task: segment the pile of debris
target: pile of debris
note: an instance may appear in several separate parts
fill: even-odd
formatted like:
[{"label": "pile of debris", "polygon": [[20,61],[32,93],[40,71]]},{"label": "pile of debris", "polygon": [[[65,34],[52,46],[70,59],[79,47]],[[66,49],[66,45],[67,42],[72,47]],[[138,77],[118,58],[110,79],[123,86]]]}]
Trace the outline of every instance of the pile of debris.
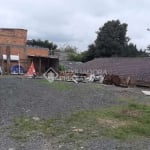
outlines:
[{"label": "pile of debris", "polygon": [[121,77],[117,75],[113,75],[112,73],[112,75],[108,74],[106,75],[105,75],[103,83],[106,84],[114,84],[114,85],[123,87],[134,86],[133,82],[132,82],[130,77]]},{"label": "pile of debris", "polygon": [[106,84],[111,84],[112,86],[112,84],[117,86],[128,87],[130,85],[132,85],[131,78],[129,77],[121,77],[117,75],[115,75],[111,74],[113,75],[107,74],[106,70],[105,72],[99,72],[99,73],[95,71],[89,70],[91,71],[78,71],[80,70],[76,71],[70,70],[72,71],[63,71],[59,72],[57,78],[56,76],[55,80],[65,81],[69,81],[69,82],[71,81],[77,83],[82,82],[86,83],[87,82],[94,82]]},{"label": "pile of debris", "polygon": [[102,74],[94,74],[93,72],[89,71],[90,72],[80,71],[75,71],[71,70],[73,71],[62,71],[58,73],[58,78],[56,78],[56,80],[67,81],[72,81],[76,83],[83,82],[98,82],[102,83],[104,78],[104,75]]},{"label": "pile of debris", "polygon": [[[129,76],[123,76],[107,73],[107,71],[105,70],[96,70],[92,69],[88,70],[68,70],[57,72],[52,68],[50,67],[42,76],[50,82],[52,82],[56,80],[73,82],[77,83],[82,82],[86,83],[87,82],[96,82],[106,84],[114,85],[124,87],[135,86],[150,87],[150,83],[138,80],[139,81],[135,81]],[[33,62],[32,62],[30,67],[29,67],[28,71],[24,76],[30,77],[30,76],[35,78],[36,74],[35,68]]]}]

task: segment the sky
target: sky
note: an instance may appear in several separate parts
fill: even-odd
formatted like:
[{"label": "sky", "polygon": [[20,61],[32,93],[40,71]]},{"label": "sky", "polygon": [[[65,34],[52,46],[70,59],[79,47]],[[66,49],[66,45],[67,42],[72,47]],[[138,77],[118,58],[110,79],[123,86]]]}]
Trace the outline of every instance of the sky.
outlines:
[{"label": "sky", "polygon": [[94,43],[97,36],[95,32],[107,22],[107,21],[119,19],[121,23],[127,23],[128,27],[127,36],[129,36],[132,42],[137,45],[137,49],[146,49],[150,42],[150,31],[146,30],[150,27],[150,0],[35,0],[5,0],[1,1],[0,8],[0,28],[19,28],[28,30],[27,39],[35,39],[48,40],[58,45],[58,47],[64,47],[67,45],[74,47],[76,47],[79,52],[86,50],[90,44]]}]

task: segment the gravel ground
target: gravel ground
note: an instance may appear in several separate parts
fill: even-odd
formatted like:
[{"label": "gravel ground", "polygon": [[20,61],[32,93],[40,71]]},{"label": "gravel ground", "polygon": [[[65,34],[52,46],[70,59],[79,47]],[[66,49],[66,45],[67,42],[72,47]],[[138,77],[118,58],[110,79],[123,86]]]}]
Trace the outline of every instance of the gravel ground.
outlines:
[{"label": "gravel ground", "polygon": [[139,102],[142,98],[142,103],[150,103],[149,98],[145,96],[141,93],[141,89],[137,88],[122,88],[113,86],[93,84],[89,83],[81,83],[77,84],[69,82],[67,88],[59,89],[52,87],[47,84],[43,84],[43,79],[27,79],[14,77],[2,78],[1,76],[0,81],[0,150],[58,150],[56,149],[65,150],[73,150],[77,149],[94,150],[120,150],[133,149],[142,150],[150,150],[150,144],[149,139],[144,139],[139,141],[129,142],[130,141],[122,142],[117,140],[100,137],[99,139],[95,140],[87,141],[76,147],[76,145],[72,143],[68,143],[60,145],[56,144],[56,145],[49,139],[45,139],[41,136],[36,136],[31,138],[30,141],[24,142],[20,142],[10,138],[7,131],[1,132],[2,128],[12,125],[12,120],[16,117],[23,116],[27,116],[43,118],[55,118],[64,115],[68,115],[76,111],[86,109],[91,109],[102,108],[123,103],[121,100],[122,97],[134,98]]}]

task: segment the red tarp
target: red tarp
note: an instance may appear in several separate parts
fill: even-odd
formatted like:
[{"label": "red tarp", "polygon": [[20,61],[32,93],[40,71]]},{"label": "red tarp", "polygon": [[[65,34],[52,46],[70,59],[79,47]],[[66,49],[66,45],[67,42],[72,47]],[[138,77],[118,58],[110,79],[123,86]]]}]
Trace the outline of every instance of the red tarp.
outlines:
[{"label": "red tarp", "polygon": [[33,62],[32,62],[26,74],[25,75],[25,76],[30,77],[36,76],[36,73],[35,68]]}]

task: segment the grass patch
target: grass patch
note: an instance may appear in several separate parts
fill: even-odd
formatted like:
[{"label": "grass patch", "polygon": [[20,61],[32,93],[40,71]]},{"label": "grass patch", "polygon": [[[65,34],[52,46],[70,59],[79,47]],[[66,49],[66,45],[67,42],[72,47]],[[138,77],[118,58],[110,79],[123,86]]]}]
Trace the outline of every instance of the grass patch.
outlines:
[{"label": "grass patch", "polygon": [[[55,81],[51,83],[44,79],[40,79],[42,80],[38,80],[38,84],[39,82],[40,84],[48,86],[54,88],[54,89],[62,91],[65,90],[76,89],[74,88],[78,89],[77,86],[78,88],[77,84],[73,83],[74,82],[60,81]],[[100,84],[94,83],[87,83],[86,87],[90,89],[99,89],[97,90],[101,89],[100,90],[104,88],[104,86]]]},{"label": "grass patch", "polygon": [[103,84],[95,83],[96,82],[92,83],[88,82],[90,83],[86,83],[87,85],[85,86],[87,86],[94,89],[104,89],[105,88]]},{"label": "grass patch", "polygon": [[99,110],[95,110],[91,111],[92,110],[81,111],[64,118],[55,119],[43,120],[36,121],[31,118],[18,118],[14,120],[14,128],[13,128],[11,133],[12,137],[16,138],[17,139],[24,139],[29,137],[36,133],[41,133],[47,137],[48,136],[60,138],[64,142],[72,142],[94,138],[97,138],[101,136],[107,136],[112,138],[123,139],[129,139],[141,137],[145,137],[149,138],[150,136],[150,106],[132,103],[127,105],[121,106],[116,106],[109,108]]},{"label": "grass patch", "polygon": [[32,118],[23,117],[19,117],[14,119],[14,126],[11,131],[10,136],[15,139],[23,141],[26,140],[34,135],[39,134],[43,135],[47,137],[48,136],[56,136],[62,134],[64,130],[62,124],[60,127],[60,124],[62,120],[60,119],[50,119],[44,120],[46,119],[40,120],[35,120]]},{"label": "grass patch", "polygon": [[60,81],[55,81],[51,83],[46,80],[39,80],[38,82],[41,84],[46,85],[53,88],[57,90],[63,91],[64,90],[68,90],[74,87],[70,84],[66,82]]}]

